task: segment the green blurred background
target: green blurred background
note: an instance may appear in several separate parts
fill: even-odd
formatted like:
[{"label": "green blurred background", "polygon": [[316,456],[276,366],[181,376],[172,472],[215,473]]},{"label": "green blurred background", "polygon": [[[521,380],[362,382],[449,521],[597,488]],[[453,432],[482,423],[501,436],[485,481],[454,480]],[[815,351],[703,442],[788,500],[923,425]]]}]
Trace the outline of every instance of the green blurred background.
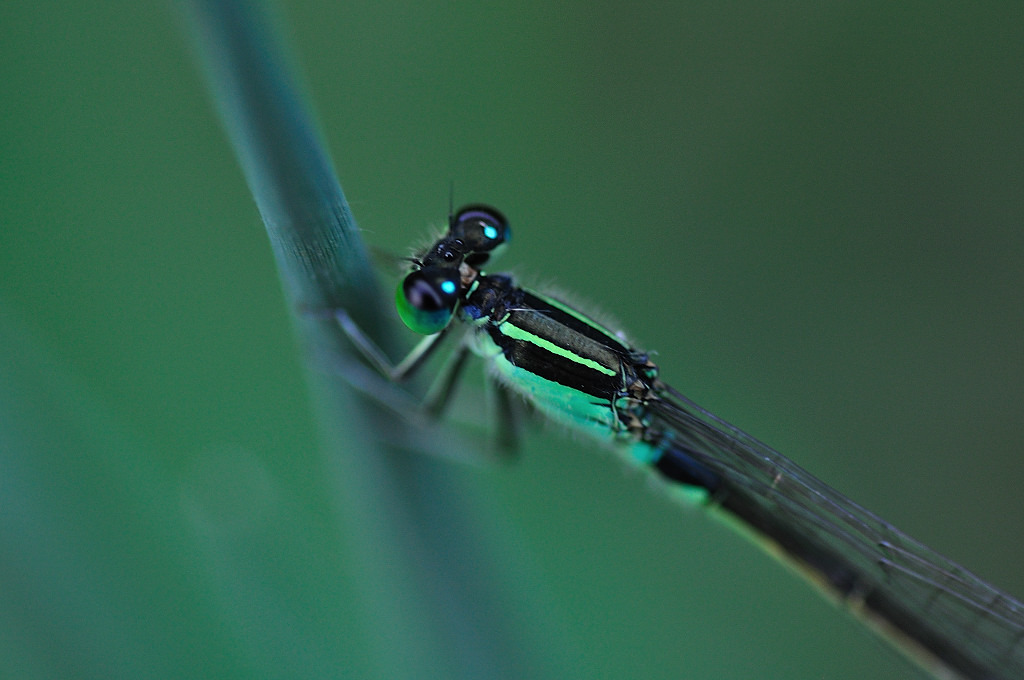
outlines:
[{"label": "green blurred background", "polygon": [[[527,281],[565,289],[618,319],[658,359],[669,382],[905,530],[1019,597],[1024,596],[1019,405],[1024,398],[1024,230],[1024,13],[1018,3],[804,3],[572,4],[310,2],[285,5],[286,29],[349,200],[370,244],[401,253],[445,219],[451,181],[457,202],[484,201],[501,207],[513,221],[515,245],[503,262]],[[118,1],[92,4],[7,2],[0,11],[0,321],[3,328],[0,442],[0,673],[13,677],[372,677],[366,613],[353,604],[360,587],[327,491],[300,360],[259,216],[194,66],[175,15],[166,5]],[[545,602],[567,662],[591,678],[916,678],[913,667],[743,540],[664,499],[645,479],[549,427],[531,434],[518,465],[497,471],[451,469],[496,502]],[[254,550],[246,572],[221,558],[234,547]]]}]

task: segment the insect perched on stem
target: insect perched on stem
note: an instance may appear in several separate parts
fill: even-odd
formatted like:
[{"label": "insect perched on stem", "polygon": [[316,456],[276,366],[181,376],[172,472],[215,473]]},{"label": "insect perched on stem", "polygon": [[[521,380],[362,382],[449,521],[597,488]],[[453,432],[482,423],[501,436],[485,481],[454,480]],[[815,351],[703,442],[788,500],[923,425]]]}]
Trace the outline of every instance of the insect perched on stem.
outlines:
[{"label": "insect perched on stem", "polygon": [[888,524],[809,474],[777,452],[705,410],[665,383],[650,356],[584,313],[555,298],[519,286],[509,274],[486,274],[482,268],[511,238],[507,219],[494,208],[471,204],[450,216],[448,232],[418,256],[395,294],[398,313],[410,330],[427,337],[396,365],[340,309],[336,315],[342,329],[385,379],[398,382],[412,375],[445,337],[463,331],[447,373],[438,380],[440,387],[422,406],[424,413],[440,413],[470,352],[486,360],[499,395],[518,394],[544,415],[612,447],[632,463],[649,466],[665,483],[686,491],[684,495],[753,538],[874,627],[901,649],[937,675],[987,680],[1024,678],[1024,605]]}]

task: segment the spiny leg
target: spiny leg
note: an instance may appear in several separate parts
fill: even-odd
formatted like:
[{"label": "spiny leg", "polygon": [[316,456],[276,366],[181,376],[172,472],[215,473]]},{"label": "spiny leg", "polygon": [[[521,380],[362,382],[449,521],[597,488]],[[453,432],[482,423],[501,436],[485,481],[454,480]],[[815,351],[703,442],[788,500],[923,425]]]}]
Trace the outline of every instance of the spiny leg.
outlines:
[{"label": "spiny leg", "polygon": [[[525,404],[505,385],[497,379],[488,375],[486,379],[490,403],[495,425],[494,435],[491,439],[493,447],[500,458],[511,458],[517,452],[520,438],[521,418]],[[468,345],[464,340],[458,346],[439,377],[431,386],[424,401],[424,412],[432,417],[440,417],[450,404],[471,353]]]},{"label": "spiny leg", "polygon": [[393,364],[384,352],[343,309],[336,309],[333,314],[339,326],[348,338],[366,359],[386,378],[395,382],[401,382],[412,376],[423,364],[440,344],[441,340],[447,335],[451,326],[446,327],[439,332],[425,337],[397,364]]},{"label": "spiny leg", "polygon": [[335,357],[334,366],[346,381],[365,396],[429,432],[415,440],[395,439],[395,433],[385,433],[384,438],[401,447],[468,462],[507,458],[507,452],[515,447],[515,434],[509,434],[508,419],[515,416],[505,387],[500,387],[499,396],[509,406],[500,408],[497,439],[459,432],[449,424],[439,422],[449,404],[469,358],[469,348],[464,342],[460,342],[436,379],[432,381],[423,400],[396,384],[412,377],[450,334],[447,329],[425,338],[395,365],[385,353],[344,310],[334,310],[332,314],[344,334],[370,366],[350,359]]},{"label": "spiny leg", "polygon": [[362,361],[351,353],[335,351],[330,352],[329,362],[333,369],[355,389],[368,398],[406,419],[423,425],[432,419],[423,410],[422,399],[398,385],[413,376],[447,336],[446,330],[423,338],[402,360],[395,365],[379,346],[351,317],[345,309],[334,309],[308,309],[303,312],[313,317],[334,320]]},{"label": "spiny leg", "polygon": [[464,342],[459,344],[453,352],[452,356],[439,376],[432,383],[423,402],[423,409],[429,416],[439,418],[449,405],[454,394],[456,385],[462,375],[470,354],[468,346]]},{"label": "spiny leg", "polygon": [[518,453],[519,447],[524,403],[506,386],[492,376],[488,381],[494,398],[495,436],[495,444],[500,455],[509,458],[513,457]]}]

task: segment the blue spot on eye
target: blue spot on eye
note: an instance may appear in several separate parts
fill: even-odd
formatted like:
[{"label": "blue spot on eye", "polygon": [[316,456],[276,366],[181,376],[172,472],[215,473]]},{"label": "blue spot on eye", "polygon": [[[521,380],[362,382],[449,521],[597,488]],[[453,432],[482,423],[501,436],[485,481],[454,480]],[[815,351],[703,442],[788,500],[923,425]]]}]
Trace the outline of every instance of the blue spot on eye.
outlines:
[{"label": "blue spot on eye", "polygon": [[486,238],[493,240],[498,237],[498,230],[494,226],[490,225],[484,225],[484,234]]},{"label": "blue spot on eye", "polygon": [[452,281],[443,281],[440,287],[442,291],[446,294],[453,294],[456,289],[456,284]]}]

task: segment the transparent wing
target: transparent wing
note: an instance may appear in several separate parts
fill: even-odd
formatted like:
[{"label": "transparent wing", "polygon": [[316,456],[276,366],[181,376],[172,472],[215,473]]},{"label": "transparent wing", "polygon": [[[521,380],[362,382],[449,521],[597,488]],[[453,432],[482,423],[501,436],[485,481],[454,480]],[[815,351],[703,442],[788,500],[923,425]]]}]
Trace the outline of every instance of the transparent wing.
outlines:
[{"label": "transparent wing", "polygon": [[708,471],[718,484],[713,490],[712,504],[754,530],[807,575],[934,672],[952,671],[956,677],[1017,680],[1024,678],[1024,605],[903,533],[795,465],[785,457],[702,408],[668,386],[659,386],[660,398],[650,404],[653,420],[650,430],[662,438],[659,444],[671,455],[682,456]]}]

